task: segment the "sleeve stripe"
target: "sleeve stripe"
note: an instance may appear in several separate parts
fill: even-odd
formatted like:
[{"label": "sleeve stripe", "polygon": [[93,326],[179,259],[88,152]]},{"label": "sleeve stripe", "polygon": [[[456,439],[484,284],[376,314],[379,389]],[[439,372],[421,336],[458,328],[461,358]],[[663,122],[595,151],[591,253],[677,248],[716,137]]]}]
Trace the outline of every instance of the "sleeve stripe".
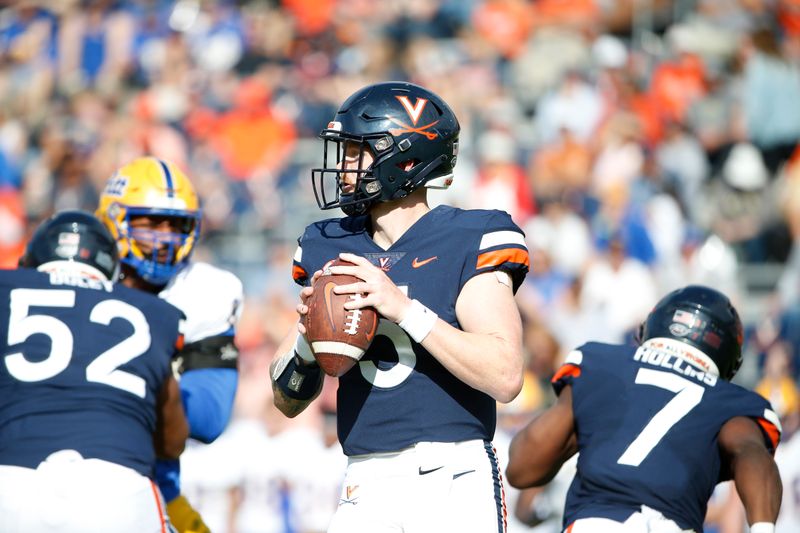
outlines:
[{"label": "sleeve stripe", "polygon": [[775,412],[770,409],[764,408],[763,418],[774,425],[778,430],[781,434],[783,431],[779,418]]},{"label": "sleeve stripe", "polygon": [[570,376],[577,379],[581,374],[581,368],[578,366],[570,363],[566,363],[558,370],[551,380],[552,383],[556,383],[566,376]]},{"label": "sleeve stripe", "polygon": [[777,448],[780,438],[780,432],[777,427],[770,422],[762,418],[756,420],[769,438],[771,442],[773,450]]},{"label": "sleeve stripe", "polygon": [[301,267],[297,265],[293,265],[292,272],[293,279],[296,281],[308,277],[306,271]]},{"label": "sleeve stripe", "polygon": [[484,234],[479,245],[479,250],[482,250],[501,245],[516,244],[525,247],[526,245],[523,235],[516,231],[507,230],[505,231],[498,231]]},{"label": "sleeve stripe", "polygon": [[296,249],[293,259],[294,262],[300,263],[302,260],[302,247],[298,246]]},{"label": "sleeve stripe", "polygon": [[479,269],[487,267],[500,265],[507,262],[522,264],[529,267],[529,257],[526,249],[512,248],[507,248],[483,253],[478,256],[476,268]]}]

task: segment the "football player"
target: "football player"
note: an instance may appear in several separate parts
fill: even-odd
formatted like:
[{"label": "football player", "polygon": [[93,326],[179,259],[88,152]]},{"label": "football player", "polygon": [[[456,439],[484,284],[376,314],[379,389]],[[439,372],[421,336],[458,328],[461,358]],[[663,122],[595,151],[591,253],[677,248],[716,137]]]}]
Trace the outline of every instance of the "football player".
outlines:
[{"label": "football player", "polygon": [[[101,195],[97,214],[118,243],[121,265],[121,283],[159,296],[182,310],[186,314],[185,345],[179,356],[180,389],[192,437],[204,443],[213,442],[222,432],[230,419],[238,378],[237,367],[238,351],[234,342],[235,327],[241,312],[243,293],[241,282],[235,275],[205,263],[190,260],[199,235],[201,218],[199,200],[189,179],[173,164],[156,158],[144,157],[135,160],[116,171],[108,181]],[[208,531],[199,515],[180,493],[179,461],[158,461],[157,472],[159,486],[168,504],[168,512],[178,531]]]},{"label": "football player", "polygon": [[[324,140],[324,167],[312,170],[314,188],[320,209],[341,208],[347,216],[310,224],[299,239],[293,266],[293,279],[302,286],[298,314],[307,314],[312,282],[327,261],[338,256],[353,265],[334,267],[332,272],[353,275],[364,281],[336,288],[339,293],[365,295],[346,305],[353,309],[372,306],[381,314],[376,337],[360,362],[338,380],[338,437],[349,460],[338,508],[328,531],[332,533],[358,533],[450,531],[473,532],[504,531],[506,514],[502,480],[492,442],[496,421],[496,401],[509,402],[520,392],[523,376],[521,321],[513,295],[527,273],[529,261],[522,232],[505,212],[493,210],[462,210],[445,205],[430,209],[426,191],[450,186],[458,152],[459,123],[448,104],[428,89],[407,82],[389,82],[366,86],[349,97],[319,136]],[[299,322],[279,347],[271,367],[275,405],[287,416],[296,416],[318,395],[322,376],[305,336],[305,328]]]},{"label": "football player", "polygon": [[707,503],[717,483],[732,478],[744,504],[751,533],[772,533],[780,506],[782,486],[773,455],[780,439],[781,425],[769,402],[757,394],[729,382],[741,365],[742,325],[736,310],[725,295],[704,286],[687,286],[665,296],[648,315],[640,329],[640,346],[588,343],[570,353],[552,381],[559,399],[553,406],[519,432],[512,441],[506,479],[517,488],[542,485],[551,479],[563,462],[579,450],[576,476],[568,492],[563,525],[569,532],[702,532]]},{"label": "football player", "polygon": [[41,224],[28,244],[18,270],[0,270],[0,353],[4,362],[0,367],[0,531],[25,533],[35,531],[88,532],[172,532],[159,494],[152,480],[155,457],[178,458],[189,434],[178,387],[170,366],[182,338],[178,328],[183,314],[176,308],[156,297],[112,283],[119,268],[116,241],[93,215],[80,211],[63,211]]}]

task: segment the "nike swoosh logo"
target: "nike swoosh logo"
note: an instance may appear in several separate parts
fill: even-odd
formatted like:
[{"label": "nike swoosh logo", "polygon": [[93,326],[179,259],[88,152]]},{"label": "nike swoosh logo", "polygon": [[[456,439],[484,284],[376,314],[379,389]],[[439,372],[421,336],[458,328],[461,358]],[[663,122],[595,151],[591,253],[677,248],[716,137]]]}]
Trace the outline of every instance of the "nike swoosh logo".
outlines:
[{"label": "nike swoosh logo", "polygon": [[458,473],[452,476],[454,481],[456,479],[467,474],[475,472],[474,468],[473,470],[470,470]]},{"label": "nike swoosh logo", "polygon": [[332,282],[328,282],[324,287],[324,298],[326,306],[327,312],[327,317],[329,321],[330,325],[332,331],[336,331],[336,326],[333,319],[333,311],[332,296],[332,292],[336,284]]},{"label": "nike swoosh logo", "polygon": [[412,262],[412,267],[416,269],[429,263],[439,258],[437,257],[439,256],[434,256],[429,258],[422,261],[419,261],[419,259],[415,257],[415,258]]},{"label": "nike swoosh logo", "polygon": [[420,466],[419,469],[419,475],[425,475],[439,470],[444,467],[442,466],[439,467],[427,470],[423,470]]}]

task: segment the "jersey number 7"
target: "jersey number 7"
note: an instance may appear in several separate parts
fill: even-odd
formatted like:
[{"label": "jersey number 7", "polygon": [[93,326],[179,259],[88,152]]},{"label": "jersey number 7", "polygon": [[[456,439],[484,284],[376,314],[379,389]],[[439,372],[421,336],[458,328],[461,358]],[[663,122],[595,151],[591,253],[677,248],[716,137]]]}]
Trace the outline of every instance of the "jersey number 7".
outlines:
[{"label": "jersey number 7", "polygon": [[669,430],[699,404],[705,391],[704,387],[672,373],[643,368],[638,371],[634,383],[659,387],[670,391],[676,394],[662,409],[657,412],[619,458],[617,463],[623,465],[638,466],[664,437]]}]

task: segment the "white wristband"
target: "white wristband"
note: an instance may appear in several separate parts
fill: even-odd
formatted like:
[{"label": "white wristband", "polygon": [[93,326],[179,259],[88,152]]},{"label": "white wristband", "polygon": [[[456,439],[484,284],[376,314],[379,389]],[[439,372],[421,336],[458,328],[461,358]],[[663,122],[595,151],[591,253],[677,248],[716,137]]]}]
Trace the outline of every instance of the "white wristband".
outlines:
[{"label": "white wristband", "polygon": [[398,324],[415,342],[421,343],[427,335],[431,332],[438,317],[438,315],[423,305],[418,300],[414,299],[404,317]]},{"label": "white wristband", "polygon": [[310,346],[306,340],[304,336],[298,333],[296,339],[294,347],[294,352],[302,359],[307,363],[311,363],[315,362],[315,358],[312,350]]},{"label": "white wristband", "polygon": [[750,528],[750,533],[775,533],[775,526],[773,523],[763,522],[759,522],[751,525]]}]

